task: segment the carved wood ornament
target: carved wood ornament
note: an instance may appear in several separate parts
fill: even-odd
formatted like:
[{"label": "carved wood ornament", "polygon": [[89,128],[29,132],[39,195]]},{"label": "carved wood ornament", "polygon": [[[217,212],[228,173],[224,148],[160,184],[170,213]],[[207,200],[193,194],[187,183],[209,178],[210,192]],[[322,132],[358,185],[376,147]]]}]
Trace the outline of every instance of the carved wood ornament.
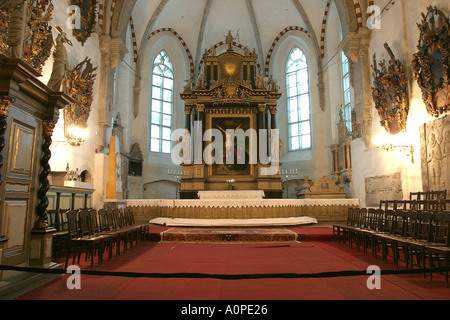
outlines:
[{"label": "carved wood ornament", "polygon": [[93,31],[94,27],[96,23],[98,0],[72,0],[72,5],[78,6],[80,8],[79,12],[75,13],[80,15],[81,21],[80,29],[74,28],[73,31],[73,36],[83,45],[91,35]]},{"label": "carved wood ornament", "polygon": [[435,7],[430,6],[426,15],[422,13],[423,18],[421,22],[418,26],[420,30],[420,37],[418,47],[418,52],[414,55],[413,64],[414,71],[418,84],[422,91],[423,97],[428,113],[436,118],[450,110],[449,101],[449,92],[450,64],[449,60],[450,50],[449,19],[439,10]]},{"label": "carved wood ornament", "polygon": [[[17,46],[23,39],[23,52],[21,52],[21,58],[28,64],[40,73],[45,63],[50,56],[53,45],[52,27],[48,25],[52,17],[54,7],[51,0],[29,0],[24,4],[28,7],[24,9],[18,8],[23,1],[0,0],[0,54],[6,54],[12,45],[11,43],[17,42]],[[30,36],[24,39],[11,31],[21,29],[21,25],[25,26],[24,31],[29,30]],[[26,10],[30,15],[23,15],[21,11],[14,15],[15,9],[19,10]],[[17,14],[23,19],[16,19]]]},{"label": "carved wood ornament", "polygon": [[372,90],[372,94],[375,106],[381,119],[381,124],[386,130],[390,134],[394,135],[406,130],[406,124],[409,111],[408,84],[405,70],[400,61],[396,59],[389,46],[385,43],[385,48],[390,57],[389,65],[386,64],[386,59],[377,64],[376,55],[374,55],[374,61],[372,66],[374,82]]},{"label": "carved wood ornament", "polygon": [[65,107],[64,112],[65,127],[74,126],[81,128],[86,128],[90,112],[93,99],[93,88],[95,81],[96,75],[94,72],[98,69],[93,67],[90,59],[86,57],[84,61],[77,65],[73,70],[69,71],[64,88],[64,92],[77,102],[76,103]]}]

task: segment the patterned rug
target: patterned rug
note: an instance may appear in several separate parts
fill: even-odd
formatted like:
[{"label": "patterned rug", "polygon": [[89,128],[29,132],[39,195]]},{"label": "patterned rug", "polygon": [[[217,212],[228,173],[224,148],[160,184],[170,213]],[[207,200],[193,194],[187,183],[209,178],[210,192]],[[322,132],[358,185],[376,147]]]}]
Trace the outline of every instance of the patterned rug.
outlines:
[{"label": "patterned rug", "polygon": [[161,233],[161,242],[176,242],[199,243],[259,243],[276,242],[280,243],[291,242],[297,242],[298,233],[285,229],[215,229],[193,228],[173,228]]}]

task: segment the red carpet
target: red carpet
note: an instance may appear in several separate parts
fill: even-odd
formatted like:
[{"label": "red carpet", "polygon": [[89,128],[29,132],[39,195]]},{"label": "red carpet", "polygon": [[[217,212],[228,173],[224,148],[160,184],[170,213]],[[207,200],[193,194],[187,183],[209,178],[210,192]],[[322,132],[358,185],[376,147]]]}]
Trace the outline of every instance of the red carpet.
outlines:
[{"label": "red carpet", "polygon": [[[419,275],[382,276],[381,290],[369,290],[366,284],[368,276],[310,279],[217,280],[213,279],[156,279],[90,276],[82,276],[82,290],[70,290],[65,286],[68,276],[64,276],[17,298],[19,300],[424,300],[450,300],[450,289],[445,289],[444,276],[436,274],[431,282]],[[106,262],[97,270],[151,273],[180,273],[237,274],[258,274],[289,273],[304,274],[341,271],[362,271],[373,265],[378,265],[383,270],[395,270],[391,261],[385,264],[379,259],[374,259],[369,255],[333,242],[300,242],[302,243],[278,244],[181,244],[147,243],[134,248],[127,253]],[[299,233],[310,235],[332,232],[314,228],[306,228]],[[89,265],[83,261],[82,269],[90,270]]]}]

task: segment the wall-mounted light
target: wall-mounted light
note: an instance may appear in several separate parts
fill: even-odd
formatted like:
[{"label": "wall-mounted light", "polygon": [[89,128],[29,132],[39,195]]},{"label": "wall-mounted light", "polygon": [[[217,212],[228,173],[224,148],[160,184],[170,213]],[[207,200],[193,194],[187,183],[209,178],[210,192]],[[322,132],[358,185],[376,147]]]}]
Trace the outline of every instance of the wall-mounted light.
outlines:
[{"label": "wall-mounted light", "polygon": [[80,146],[84,144],[86,140],[87,136],[87,129],[83,129],[75,126],[71,126],[67,128],[66,139],[67,137],[67,142],[72,146]]},{"label": "wall-mounted light", "polygon": [[401,153],[404,155],[411,158],[412,163],[414,163],[414,152],[415,150],[413,145],[407,146],[400,146],[394,145],[391,143],[387,143],[385,144],[376,146],[378,151],[397,152]]}]

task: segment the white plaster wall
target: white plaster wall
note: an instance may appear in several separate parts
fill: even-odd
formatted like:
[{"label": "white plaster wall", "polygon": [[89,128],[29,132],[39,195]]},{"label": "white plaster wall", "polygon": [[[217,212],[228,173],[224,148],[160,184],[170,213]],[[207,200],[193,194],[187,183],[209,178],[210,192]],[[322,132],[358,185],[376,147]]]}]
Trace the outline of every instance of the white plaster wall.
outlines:
[{"label": "white plaster wall", "polygon": [[[283,169],[298,169],[299,171],[297,178],[301,179],[306,176],[316,179],[328,174],[328,128],[326,112],[322,111],[320,106],[319,89],[317,85],[319,81],[318,72],[317,56],[310,38],[302,32],[291,32],[278,43],[273,55],[270,73],[277,79],[283,93],[282,97],[278,102],[277,122],[283,144],[281,159]],[[293,152],[289,152],[288,135],[288,118],[287,111],[286,78],[285,73],[287,60],[292,49],[297,46],[304,52],[307,57],[309,66],[310,94],[312,121],[312,149],[308,150]],[[290,197],[296,197],[296,191],[290,187]]]},{"label": "white plaster wall", "polygon": [[[95,169],[94,160],[95,150],[97,146],[97,139],[96,134],[98,129],[97,112],[99,81],[99,76],[97,76],[93,91],[93,101],[90,116],[87,123],[89,131],[86,142],[83,146],[77,147],[66,146],[62,142],[66,140],[64,136],[64,121],[62,111],[61,112],[60,118],[54,131],[53,139],[54,143],[51,148],[52,154],[50,164],[53,171],[65,171],[67,163],[69,163],[70,168],[84,170],[88,170],[95,181]],[[88,56],[95,67],[100,65],[100,61],[99,44],[98,35],[94,32],[83,46],[72,35],[72,31],[68,29],[67,24],[68,14],[65,12],[70,4],[70,0],[61,0],[59,1],[53,1],[54,7],[53,18],[50,23],[53,29],[53,36],[55,40],[58,34],[56,27],[60,26],[72,43],[74,47],[66,46],[68,52],[70,68],[74,67]],[[51,56],[46,63],[43,70],[41,81],[47,83],[51,75],[53,63],[53,59]]]},{"label": "white plaster wall", "polygon": [[[410,112],[407,125],[407,132],[394,136],[389,135],[380,124],[380,119],[375,108],[372,109],[372,121],[373,141],[372,146],[366,147],[361,140],[354,141],[352,147],[355,196],[361,199],[363,205],[365,205],[365,178],[393,174],[401,171],[403,187],[404,198],[409,198],[409,193],[422,190],[420,147],[419,130],[420,125],[435,120],[426,111],[421,91],[413,77],[411,66],[413,54],[417,52],[417,46],[420,33],[416,24],[421,22],[421,13],[426,13],[429,5],[436,6],[449,16],[450,10],[450,2],[445,0],[430,0],[408,1],[403,0],[396,2],[394,6],[382,16],[381,29],[373,31],[370,48],[369,57],[376,53],[378,61],[389,58],[384,48],[384,42],[388,43],[397,59],[403,61],[408,73],[410,85]],[[375,145],[387,142],[396,145],[413,145],[415,149],[413,164],[410,159],[399,153],[389,153],[377,150]]]},{"label": "white plaster wall", "polygon": [[[133,184],[130,188],[130,198],[140,198],[144,195],[142,189],[144,185],[156,181],[174,179],[167,176],[168,170],[174,170],[179,169],[179,166],[173,165],[170,154],[162,154],[150,152],[149,145],[150,104],[151,100],[151,74],[155,57],[163,50],[167,52],[173,64],[175,81],[174,84],[174,122],[173,129],[184,128],[185,115],[184,112],[184,104],[179,94],[183,89],[185,85],[185,80],[189,79],[190,75],[189,62],[184,49],[178,39],[172,34],[167,32],[158,34],[152,38],[146,48],[145,59],[142,63],[141,74],[141,89],[139,99],[139,114],[132,122],[132,137],[129,144],[139,143],[144,157],[142,181],[137,178],[133,178],[129,181]],[[175,189],[169,192],[171,194],[175,194]],[[147,190],[146,195],[153,194]]]}]

